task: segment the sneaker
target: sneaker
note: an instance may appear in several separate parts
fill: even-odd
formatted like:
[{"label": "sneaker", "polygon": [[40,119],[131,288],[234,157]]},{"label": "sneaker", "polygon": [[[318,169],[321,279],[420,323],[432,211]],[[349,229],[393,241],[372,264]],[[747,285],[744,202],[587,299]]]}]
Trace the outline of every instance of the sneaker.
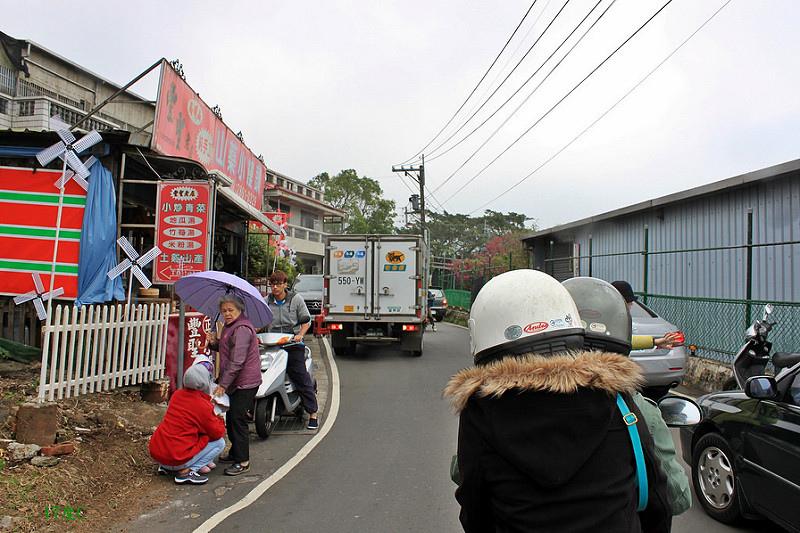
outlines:
[{"label": "sneaker", "polygon": [[203,465],[198,471],[199,474],[207,474],[211,472],[211,468],[208,468],[210,467]]},{"label": "sneaker", "polygon": [[217,465],[213,461],[209,463],[206,466],[211,470],[215,469]]},{"label": "sneaker", "polygon": [[234,476],[242,474],[250,470],[249,464],[247,465],[243,465],[239,463],[235,463],[224,470],[224,475]]},{"label": "sneaker", "polygon": [[157,470],[157,475],[168,475],[169,473],[169,471],[168,471],[161,466],[159,466]]},{"label": "sneaker", "polygon": [[233,458],[230,454],[225,454],[227,455],[220,455],[217,460],[218,462],[225,463],[231,463],[235,462]]},{"label": "sneaker", "polygon": [[307,429],[310,430],[317,430],[319,426],[318,425],[318,419],[316,418],[309,418],[308,424],[307,425]]},{"label": "sneaker", "polygon": [[196,472],[192,471],[189,471],[185,473],[180,473],[180,472],[176,475],[174,480],[176,484],[190,483],[193,484],[203,484],[207,482],[209,478]]}]

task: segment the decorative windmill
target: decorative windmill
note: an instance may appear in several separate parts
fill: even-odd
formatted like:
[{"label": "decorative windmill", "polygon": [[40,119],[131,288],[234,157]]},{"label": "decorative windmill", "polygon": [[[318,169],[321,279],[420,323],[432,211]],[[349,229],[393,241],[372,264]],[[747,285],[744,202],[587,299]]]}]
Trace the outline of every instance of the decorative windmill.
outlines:
[{"label": "decorative windmill", "polygon": [[[45,166],[58,157],[64,161],[63,174],[66,174],[68,168],[83,181],[90,173],[87,167],[77,155],[102,140],[101,136],[95,129],[83,136],[80,140],[76,140],[69,128],[57,115],[50,118],[50,127],[58,133],[61,141],[36,154],[37,159],[41,165]],[[62,189],[67,180],[64,180],[59,188]]]},{"label": "decorative windmill", "polygon": [[44,302],[57,297],[64,293],[64,288],[59,288],[45,293],[43,284],[38,273],[32,273],[32,277],[35,285],[35,290],[29,292],[15,297],[13,300],[16,305],[32,300],[38,316],[40,320],[46,320],[48,314],[45,309]]},{"label": "decorative windmill", "polygon": [[[69,179],[75,178],[76,182],[87,191],[88,185],[85,178],[91,173],[77,155],[102,140],[100,134],[94,129],[77,141],[67,125],[56,115],[50,117],[50,127],[57,132],[61,140],[57,143],[37,153],[36,157],[41,165],[45,166],[58,157],[63,160],[62,174],[55,184],[60,190],[53,255],[50,278],[50,294],[54,293],[55,273],[60,233],[60,227],[63,207],[64,189]],[[87,162],[90,167],[95,161],[92,156]],[[49,315],[49,311],[51,299],[48,299],[48,310],[45,315]]]},{"label": "decorative windmill", "polygon": [[[88,190],[88,183],[85,178],[71,170],[67,169],[55,183],[55,186],[60,189],[63,189],[68,181],[72,179],[81,186],[84,190]],[[88,170],[97,160],[94,156],[90,156],[82,165]]]},{"label": "decorative windmill", "polygon": [[139,254],[125,237],[123,236],[116,241],[127,255],[127,257],[106,274],[110,279],[114,279],[130,268],[133,275],[129,278],[128,305],[130,306],[132,287],[132,280],[135,275],[144,288],[149,288],[152,284],[145,274],[142,269],[160,254],[161,250],[156,246],[151,249],[143,255]]}]

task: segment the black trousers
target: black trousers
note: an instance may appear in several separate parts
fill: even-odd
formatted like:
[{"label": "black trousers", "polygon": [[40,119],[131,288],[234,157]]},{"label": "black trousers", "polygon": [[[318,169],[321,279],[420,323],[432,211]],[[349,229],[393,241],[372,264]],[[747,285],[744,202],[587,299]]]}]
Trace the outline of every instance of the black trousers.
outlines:
[{"label": "black trousers", "polygon": [[230,407],[226,415],[226,426],[228,437],[231,443],[231,447],[229,453],[235,463],[240,463],[249,461],[249,430],[247,416],[247,412],[252,409],[254,400],[258,387],[248,389],[237,389],[234,391],[229,391]]},{"label": "black trousers", "polygon": [[303,406],[307,413],[316,413],[318,409],[316,397],[314,390],[312,379],[305,367],[305,347],[302,345],[294,345],[289,347],[285,348],[288,354],[287,369],[287,373],[297,389],[300,395]]}]

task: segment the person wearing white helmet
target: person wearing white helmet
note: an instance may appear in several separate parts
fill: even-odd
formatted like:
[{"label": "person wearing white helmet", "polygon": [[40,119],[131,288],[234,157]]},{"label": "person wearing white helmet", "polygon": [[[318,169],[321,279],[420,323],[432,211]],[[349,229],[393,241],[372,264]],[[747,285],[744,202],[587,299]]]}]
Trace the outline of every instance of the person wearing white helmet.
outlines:
[{"label": "person wearing white helmet", "polygon": [[[585,330],[585,345],[587,349],[618,353],[628,357],[634,344],[653,346],[653,337],[648,337],[635,341],[632,336],[631,320],[624,292],[620,291],[613,285],[601,279],[590,277],[575,277],[564,281],[563,285],[569,292],[578,308],[582,324]],[[691,494],[688,477],[677,460],[675,446],[668,428],[656,403],[638,392],[633,395],[633,401],[644,416],[644,421],[648,430],[653,437],[655,454],[668,480],[668,488],[673,504],[673,514],[678,515],[691,508]]]},{"label": "person wearing white helmet", "polygon": [[[584,334],[577,307],[567,291],[556,279],[536,270],[516,270],[494,277],[481,290],[472,306],[469,322],[471,350],[475,365],[452,376],[443,394],[460,413],[457,459],[461,480],[455,496],[461,507],[460,520],[465,531],[630,532],[669,532],[671,524],[672,504],[666,488],[666,479],[653,454],[653,439],[637,420],[641,415],[631,399],[642,379],[639,365],[618,354],[583,350]],[[627,405],[624,418],[620,401]]]}]

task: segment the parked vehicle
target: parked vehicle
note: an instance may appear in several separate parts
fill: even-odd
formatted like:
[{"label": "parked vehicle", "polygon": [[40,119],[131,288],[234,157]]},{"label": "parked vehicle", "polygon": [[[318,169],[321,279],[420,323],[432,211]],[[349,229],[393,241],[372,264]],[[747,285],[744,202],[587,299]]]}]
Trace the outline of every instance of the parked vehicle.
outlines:
[{"label": "parked vehicle", "polygon": [[[645,395],[655,399],[662,397],[671,389],[679,385],[682,381],[685,373],[686,357],[686,348],[681,345],[668,349],[655,347],[651,349],[631,351],[630,357],[643,367],[646,382],[644,391]],[[646,335],[658,338],[664,337],[668,333],[679,332],[678,328],[658,315],[644,304],[638,301],[634,301],[630,309],[633,335]]]},{"label": "parked vehicle", "polygon": [[357,344],[398,343],[404,352],[414,356],[421,356],[423,348],[423,325],[428,298],[423,285],[427,269],[425,244],[421,236],[409,235],[327,235],[325,239],[325,289],[324,293],[325,325],[330,331],[331,345],[338,356],[353,351]]},{"label": "parked vehicle", "polygon": [[293,283],[292,290],[301,295],[305,302],[310,314],[317,315],[322,313],[323,305],[324,276],[320,274],[299,274]]},{"label": "parked vehicle", "polygon": [[[257,434],[263,439],[268,438],[281,416],[295,416],[302,417],[304,412],[302,408],[300,395],[292,381],[286,373],[288,354],[282,347],[293,345],[290,341],[292,335],[285,333],[258,333],[261,363],[262,382],[257,391],[254,408],[254,421]],[[310,347],[305,346],[305,362],[306,368],[312,378],[316,392],[316,381],[312,374],[312,360]]]},{"label": "parked vehicle", "polygon": [[436,321],[440,322],[444,319],[447,309],[447,300],[441,287],[428,286],[428,291],[434,296],[433,305],[430,306],[431,313]]},{"label": "parked vehicle", "polygon": [[[747,342],[737,354],[732,365],[737,382],[742,383],[742,390],[718,392],[702,396],[698,399],[704,419],[698,426],[681,428],[680,433],[684,459],[692,468],[692,482],[699,502],[707,514],[721,522],[732,523],[741,518],[766,518],[790,531],[800,532],[800,402],[800,353],[777,352],[769,356],[770,344],[765,337],[775,323],[768,320],[773,306],[767,306],[763,318],[755,322],[746,332]],[[756,375],[764,372],[765,365],[771,359],[775,372],[774,376]]]}]

